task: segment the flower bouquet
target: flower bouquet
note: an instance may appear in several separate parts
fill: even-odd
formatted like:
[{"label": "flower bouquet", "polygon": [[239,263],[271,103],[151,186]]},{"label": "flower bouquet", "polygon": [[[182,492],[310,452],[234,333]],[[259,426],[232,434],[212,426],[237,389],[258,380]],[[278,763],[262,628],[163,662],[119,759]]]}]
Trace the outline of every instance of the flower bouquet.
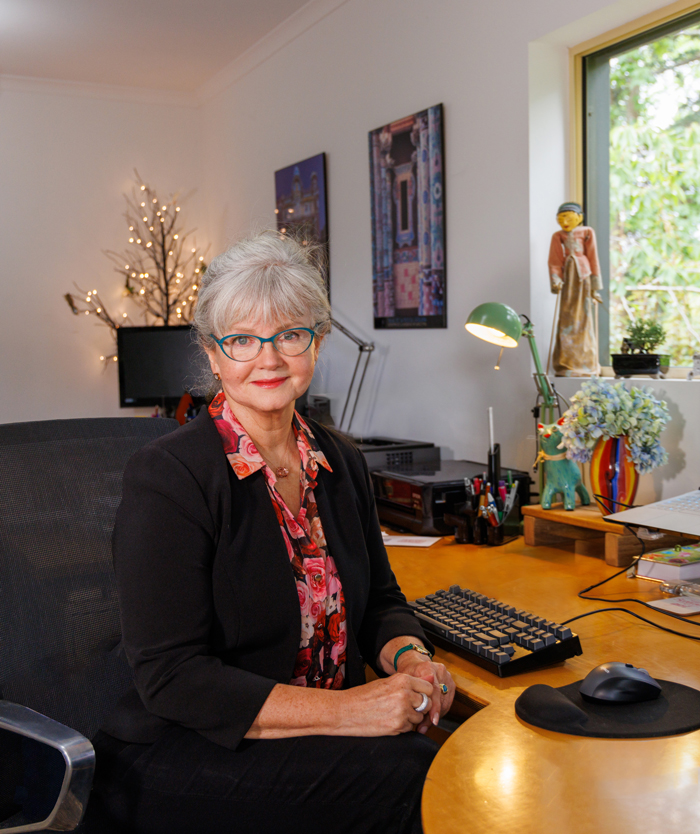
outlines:
[{"label": "flower bouquet", "polygon": [[559,422],[567,457],[582,463],[591,462],[591,482],[595,492],[607,499],[603,504],[603,509],[610,512],[622,509],[633,501],[637,486],[639,474],[644,474],[667,462],[668,456],[658,438],[670,418],[666,402],[657,399],[650,389],[633,387],[627,389],[623,382],[612,383],[595,378],[582,384],[582,389],[572,397],[570,407]]},{"label": "flower bouquet", "polygon": [[627,389],[623,382],[611,383],[594,378],[582,384],[582,389],[572,397],[570,408],[564,413],[560,429],[563,436],[568,458],[581,462],[589,462],[594,448],[599,439],[627,436],[632,463],[639,474],[644,474],[667,462],[668,456],[658,439],[670,417],[666,402],[656,399],[650,389],[631,387]]}]

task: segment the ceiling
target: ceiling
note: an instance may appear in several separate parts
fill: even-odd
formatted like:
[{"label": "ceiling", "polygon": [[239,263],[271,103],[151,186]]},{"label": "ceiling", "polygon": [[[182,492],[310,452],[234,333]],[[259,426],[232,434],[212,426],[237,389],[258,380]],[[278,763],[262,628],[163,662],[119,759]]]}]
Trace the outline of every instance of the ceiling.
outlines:
[{"label": "ceiling", "polygon": [[188,92],[194,91],[306,4],[309,0],[0,0],[0,74],[67,81],[94,83]]}]

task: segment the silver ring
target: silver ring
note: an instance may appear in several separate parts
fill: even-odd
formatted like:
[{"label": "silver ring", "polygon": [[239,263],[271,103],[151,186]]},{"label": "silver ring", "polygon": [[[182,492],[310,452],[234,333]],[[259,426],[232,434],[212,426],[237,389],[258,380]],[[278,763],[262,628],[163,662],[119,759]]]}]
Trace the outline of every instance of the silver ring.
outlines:
[{"label": "silver ring", "polygon": [[428,705],[429,701],[428,697],[424,692],[422,695],[422,699],[421,703],[418,708],[415,708],[416,712],[423,713],[426,709]]}]

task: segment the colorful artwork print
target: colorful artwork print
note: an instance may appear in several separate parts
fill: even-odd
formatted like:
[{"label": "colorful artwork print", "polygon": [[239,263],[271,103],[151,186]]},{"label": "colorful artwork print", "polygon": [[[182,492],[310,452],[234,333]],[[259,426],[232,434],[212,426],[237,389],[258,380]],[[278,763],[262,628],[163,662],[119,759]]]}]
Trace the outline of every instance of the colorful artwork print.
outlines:
[{"label": "colorful artwork print", "polygon": [[325,152],[317,155],[279,170],[275,172],[276,205],[275,210],[278,231],[291,233],[303,244],[321,244],[319,263],[329,291],[328,248],[328,231]]},{"label": "colorful artwork print", "polygon": [[446,328],[446,300],[443,147],[443,108],[440,104],[369,132],[372,232],[374,328]]}]

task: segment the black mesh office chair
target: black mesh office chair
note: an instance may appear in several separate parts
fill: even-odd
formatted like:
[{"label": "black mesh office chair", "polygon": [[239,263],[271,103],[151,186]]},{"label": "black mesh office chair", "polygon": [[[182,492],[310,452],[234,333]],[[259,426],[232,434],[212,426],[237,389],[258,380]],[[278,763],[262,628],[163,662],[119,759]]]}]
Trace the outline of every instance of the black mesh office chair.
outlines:
[{"label": "black mesh office chair", "polygon": [[130,683],[130,672],[120,647],[119,613],[111,559],[111,536],[116,511],[120,501],[123,469],[132,453],[149,441],[178,427],[175,420],[134,418],[97,418],[0,425],[0,831],[72,830],[81,822],[91,787],[95,755],[89,740]]}]

